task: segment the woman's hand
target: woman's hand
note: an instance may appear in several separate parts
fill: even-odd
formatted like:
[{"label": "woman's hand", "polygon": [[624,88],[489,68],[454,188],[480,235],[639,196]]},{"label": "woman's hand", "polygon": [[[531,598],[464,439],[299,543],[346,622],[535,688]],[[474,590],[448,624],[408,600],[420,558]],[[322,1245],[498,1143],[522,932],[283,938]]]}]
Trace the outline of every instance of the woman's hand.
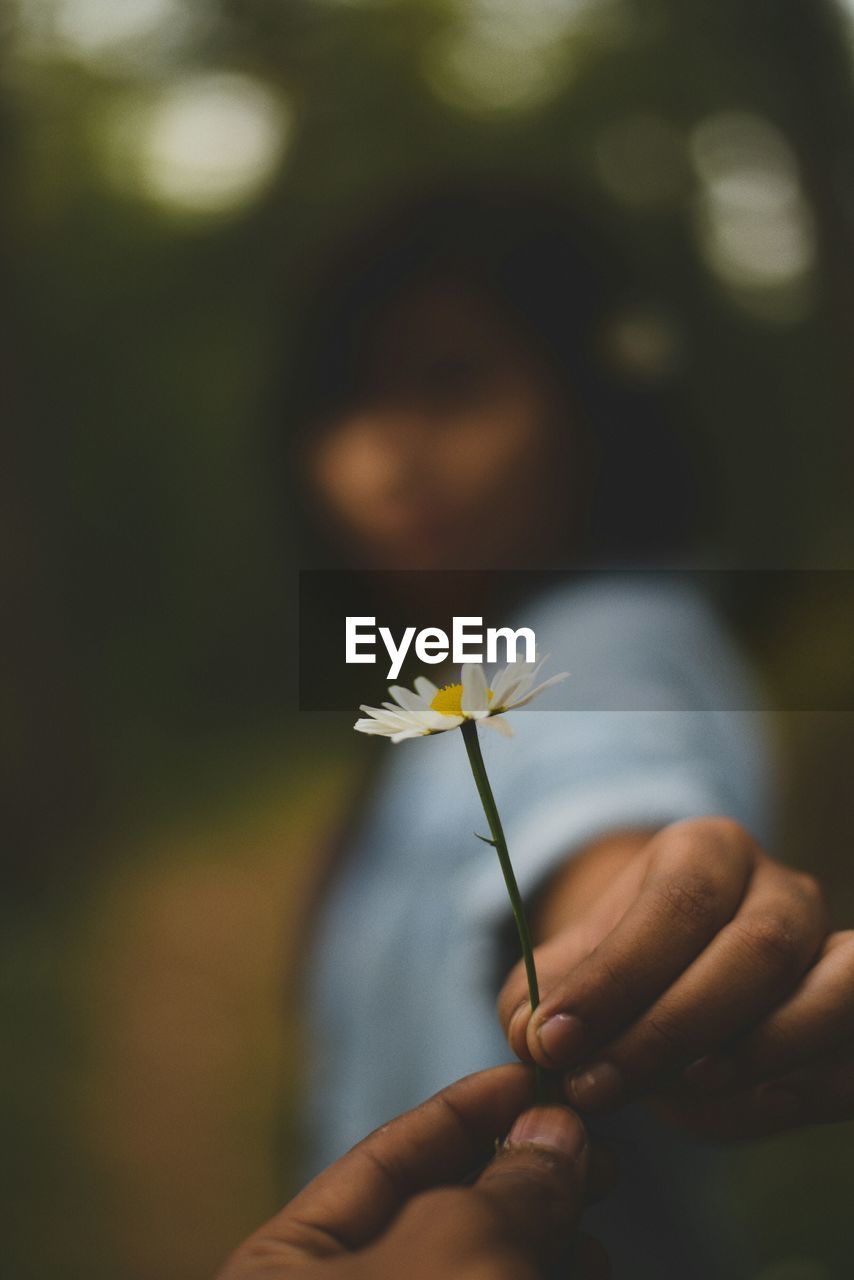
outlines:
[{"label": "woman's hand", "polygon": [[[319,1176],[269,1222],[246,1240],[227,1263],[218,1280],[398,1280],[403,1275],[409,1280],[536,1280],[543,1268],[581,1244],[578,1277],[589,1280],[609,1273],[600,1247],[586,1237],[576,1237],[576,1224],[590,1186],[593,1163],[584,1128],[573,1112],[561,1107],[531,1109],[531,1072],[512,1065],[483,1072],[455,1083],[412,1111],[377,1130]],[[490,1160],[471,1186],[459,1183]],[[508,1139],[496,1152],[495,1140],[512,1126]]]},{"label": "woman's hand", "polygon": [[[536,951],[543,1000],[532,1018],[523,973],[514,969],[499,998],[499,1012],[512,1048],[523,1059],[566,1071],[566,1097],[582,1111],[611,1110],[642,1094],[663,1096],[670,1114],[710,1136],[739,1136],[771,1132],[789,1125],[854,1117],[854,933],[828,935],[824,900],[815,880],[771,861],[741,826],[726,818],[708,818],[677,823],[621,851],[602,846],[575,880],[567,873],[556,931]],[[573,891],[584,911],[573,915]]]}]

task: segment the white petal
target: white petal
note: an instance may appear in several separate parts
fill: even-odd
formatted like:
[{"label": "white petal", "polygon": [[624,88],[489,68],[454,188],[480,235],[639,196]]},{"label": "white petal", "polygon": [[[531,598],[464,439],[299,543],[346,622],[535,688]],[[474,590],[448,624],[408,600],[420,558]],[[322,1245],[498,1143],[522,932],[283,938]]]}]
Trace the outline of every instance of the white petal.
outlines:
[{"label": "white petal", "polygon": [[529,664],[522,664],[518,663],[508,665],[502,670],[495,673],[492,680],[492,687],[494,695],[493,701],[497,705],[503,705],[508,695],[508,690],[517,684],[520,675]]},{"label": "white petal", "polygon": [[526,694],[534,684],[540,671],[548,660],[549,655],[546,655],[535,663],[528,663],[524,664],[526,668],[517,688],[517,695]]},{"label": "white petal", "polygon": [[518,697],[517,699],[510,703],[507,709],[514,709],[525,705],[547,688],[563,681],[568,678],[569,672],[564,672],[553,676],[531,689],[526,695]]},{"label": "white petal", "polygon": [[440,732],[455,728],[463,722],[463,717],[449,715],[431,710],[423,710],[410,712],[399,709],[395,712],[387,711],[383,713],[384,722],[391,724],[397,730],[412,728],[421,733],[426,732]]},{"label": "white petal", "polygon": [[464,714],[473,718],[477,718],[488,713],[489,704],[487,683],[482,665],[475,663],[463,664],[462,671],[462,681],[463,689],[461,703]]},{"label": "white petal", "polygon": [[424,736],[427,732],[427,730],[415,728],[410,728],[391,735],[391,742],[396,743],[418,736]]},{"label": "white petal", "polygon": [[422,714],[418,719],[432,732],[443,732],[457,727],[463,723],[464,717],[435,712],[428,712]]},{"label": "white petal", "polygon": [[501,705],[506,709],[518,704],[519,700],[527,695],[531,689],[540,671],[548,659],[549,654],[535,663],[515,664],[520,673],[515,683],[504,695]]},{"label": "white petal", "polygon": [[534,662],[516,663],[516,667],[525,667],[524,680],[526,693],[531,687],[551,655],[547,653],[544,658],[539,658]]},{"label": "white petal", "polygon": [[384,718],[389,713],[383,708],[374,707],[368,704],[360,704],[360,710],[364,711],[370,715],[380,718]]},{"label": "white petal", "polygon": [[419,716],[427,713],[417,713],[407,712],[400,708],[396,708],[392,710],[385,708],[375,708],[362,703],[360,710],[364,711],[375,720],[395,731],[408,727],[418,722]]},{"label": "white petal", "polygon": [[429,706],[429,702],[432,698],[433,694],[428,698],[401,686],[393,686],[388,689],[390,694],[400,706],[407,710],[413,711],[426,710]]},{"label": "white petal", "polygon": [[388,706],[378,708],[367,704],[360,704],[360,710],[373,717],[382,720],[391,720],[400,718],[404,718],[411,714],[406,712],[400,707],[394,708],[390,710]]},{"label": "white petal", "polygon": [[403,721],[408,722],[418,720],[425,715],[432,714],[427,708],[406,709],[397,704],[384,701],[383,706],[387,713]]},{"label": "white petal", "polygon": [[513,737],[513,731],[508,722],[501,715],[496,715],[491,717],[485,718],[482,722],[486,728],[492,728],[496,730],[505,737]]},{"label": "white petal", "polygon": [[366,718],[357,720],[353,727],[357,731],[370,735],[378,735],[391,737],[396,731],[392,726],[383,723],[375,719]]},{"label": "white petal", "polygon": [[437,686],[423,675],[417,677],[414,682],[418,695],[429,704],[439,691]]},{"label": "white petal", "polygon": [[519,663],[510,665],[502,674],[500,690],[495,690],[495,697],[492,704],[498,708],[506,707],[512,704],[515,698],[524,695],[530,687],[534,679],[535,671],[534,665],[529,663]]}]

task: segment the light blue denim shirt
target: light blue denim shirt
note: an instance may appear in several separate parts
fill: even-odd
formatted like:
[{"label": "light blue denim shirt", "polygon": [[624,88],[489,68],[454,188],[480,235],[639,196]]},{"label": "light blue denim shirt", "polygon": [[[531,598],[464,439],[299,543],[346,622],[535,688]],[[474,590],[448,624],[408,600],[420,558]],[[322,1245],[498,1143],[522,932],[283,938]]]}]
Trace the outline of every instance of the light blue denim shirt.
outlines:
[{"label": "light blue denim shirt", "polygon": [[[382,739],[364,740],[364,750],[385,753],[380,779],[321,914],[308,998],[312,1053],[308,1118],[310,1173],[332,1161],[373,1128],[462,1075],[512,1059],[495,1014],[500,936],[504,936],[510,907],[494,851],[472,835],[486,827],[459,733],[452,732],[393,745]],[[552,872],[595,838],[621,828],[654,828],[689,817],[722,813],[735,817],[764,839],[768,830],[768,770],[762,720],[749,676],[712,610],[685,581],[639,575],[585,579],[550,591],[521,611],[518,622],[535,628],[540,652],[551,654],[544,675],[567,670],[571,678],[510,718],[513,739],[480,729],[483,752],[522,893],[528,897]],[[693,1174],[702,1162],[694,1149],[658,1128],[636,1107],[602,1125],[622,1149],[626,1170],[618,1197],[593,1213],[613,1255],[633,1278],[682,1265],[673,1275],[706,1275],[689,1240],[703,1229]]]}]

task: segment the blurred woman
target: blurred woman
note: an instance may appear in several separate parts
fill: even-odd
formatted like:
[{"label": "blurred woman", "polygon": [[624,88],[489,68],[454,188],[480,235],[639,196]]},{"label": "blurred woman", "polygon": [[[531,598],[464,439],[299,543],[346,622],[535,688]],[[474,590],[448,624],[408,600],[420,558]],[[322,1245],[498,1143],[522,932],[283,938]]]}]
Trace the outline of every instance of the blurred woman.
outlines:
[{"label": "blurred woman", "polygon": [[[690,1135],[741,1136],[816,1118],[790,1075],[814,1056],[827,1079],[826,1052],[847,1052],[843,1016],[830,1016],[835,1032],[811,1053],[816,1001],[839,1005],[839,949],[854,972],[848,938],[828,938],[818,886],[770,861],[760,846],[770,827],[766,752],[749,675],[707,600],[682,577],[653,571],[696,557],[706,504],[673,387],[642,375],[640,354],[620,340],[620,303],[630,291],[624,267],[578,215],[562,203],[487,186],[443,191],[409,205],[358,235],[317,282],[302,326],[289,388],[304,566],[393,571],[404,610],[421,590],[449,613],[501,612],[534,629],[551,671],[571,671],[570,693],[516,717],[516,741],[486,743],[488,766],[536,936],[542,1003],[532,1018],[499,871],[472,833],[481,818],[456,733],[394,748],[375,742],[376,775],[345,841],[314,924],[309,980],[311,1172],[335,1159],[368,1130],[466,1073],[518,1056],[562,1072],[566,1097],[620,1149],[624,1170],[620,1192],[590,1216],[622,1275],[730,1276],[745,1263],[744,1245],[729,1241],[705,1209],[712,1163]],[[847,1113],[851,1102],[838,1082],[823,1119]],[[458,570],[514,571],[465,578]]]}]

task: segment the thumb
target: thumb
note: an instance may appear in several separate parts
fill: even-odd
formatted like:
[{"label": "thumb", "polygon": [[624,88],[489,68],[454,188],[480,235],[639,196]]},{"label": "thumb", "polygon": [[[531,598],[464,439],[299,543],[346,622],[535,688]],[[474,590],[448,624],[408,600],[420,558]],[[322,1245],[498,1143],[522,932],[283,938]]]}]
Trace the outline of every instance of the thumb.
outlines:
[{"label": "thumb", "polygon": [[583,1206],[589,1159],[588,1138],[581,1121],[575,1113],[564,1107],[551,1106],[529,1109],[517,1118],[505,1142],[475,1184],[477,1192],[489,1199],[498,1210],[507,1234],[522,1252],[534,1259],[545,1261],[564,1251],[571,1241]]}]

